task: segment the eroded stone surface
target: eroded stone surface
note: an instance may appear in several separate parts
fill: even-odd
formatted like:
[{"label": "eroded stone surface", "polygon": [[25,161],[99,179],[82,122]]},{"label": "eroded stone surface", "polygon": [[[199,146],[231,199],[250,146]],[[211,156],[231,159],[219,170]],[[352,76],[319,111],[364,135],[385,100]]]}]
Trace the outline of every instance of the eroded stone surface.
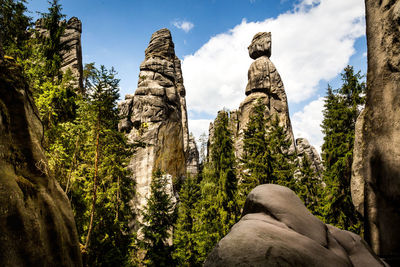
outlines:
[{"label": "eroded stone surface", "polygon": [[[291,141],[291,147],[288,153],[295,154],[295,141],[290,120],[286,94],[283,83],[279,74],[274,65],[269,58],[271,54],[271,33],[263,32],[255,34],[252,42],[249,47],[249,56],[256,60],[251,64],[248,73],[248,83],[245,90],[246,97],[242,102],[238,109],[230,112],[230,116],[229,127],[233,135],[235,151],[235,157],[241,158],[243,151],[243,136],[253,110],[254,106],[259,99],[265,106],[265,116],[273,119],[277,117],[280,125],[284,130],[286,138]],[[211,125],[209,135],[210,145],[213,140],[213,125]]]},{"label": "eroded stone surface", "polygon": [[47,162],[41,143],[43,138],[43,127],[39,119],[38,112],[27,84],[24,80],[21,69],[15,63],[5,62],[0,57],[0,230],[0,266],[81,266],[82,264],[77,233],[73,213],[66,195],[54,178],[48,173]]},{"label": "eroded stone surface", "polygon": [[353,266],[357,267],[368,266],[384,266],[383,262],[371,251],[366,243],[358,236],[352,233],[340,230],[330,225],[326,225],[310,213],[294,192],[285,187],[272,184],[265,184],[257,187],[251,191],[246,200],[241,220],[233,226],[231,230],[214,248],[207,258],[204,266]]},{"label": "eroded stone surface", "polygon": [[[198,155],[197,148],[191,142],[188,132],[188,127],[185,94],[185,89],[183,82],[180,60],[176,57],[171,35],[169,29],[161,29],[153,34],[148,47],[145,52],[145,59],[140,66],[138,86],[134,95],[127,95],[124,101],[119,103],[119,109],[122,119],[119,124],[119,129],[127,133],[130,142],[141,144],[130,161],[129,167],[132,171],[133,175],[132,179],[136,180],[136,199],[132,202],[137,212],[145,206],[150,193],[150,185],[152,178],[152,172],[158,168],[171,177],[171,185],[184,178],[187,171],[186,164],[190,164],[190,172],[195,173],[196,161],[198,162]],[[188,158],[194,154],[197,158]],[[173,190],[172,195],[177,194]]]},{"label": "eroded stone surface", "polygon": [[[70,73],[74,80],[71,82],[72,86],[82,93],[83,91],[83,76],[82,53],[81,38],[82,28],[82,24],[80,20],[76,17],[72,17],[67,21],[60,22],[65,26],[65,30],[61,38],[61,45],[65,47],[61,52],[62,61],[61,66],[61,71],[65,73],[70,71]],[[43,24],[41,18],[36,22],[35,27],[36,31],[40,34],[47,34]]]},{"label": "eroded stone surface", "polygon": [[355,141],[352,183],[352,189],[355,205],[365,218],[365,237],[376,253],[389,259],[397,259],[392,265],[400,265],[400,203],[400,93],[400,35],[400,1],[384,1],[366,0],[366,16],[368,55],[368,65],[366,103],[364,113],[359,122]]}]

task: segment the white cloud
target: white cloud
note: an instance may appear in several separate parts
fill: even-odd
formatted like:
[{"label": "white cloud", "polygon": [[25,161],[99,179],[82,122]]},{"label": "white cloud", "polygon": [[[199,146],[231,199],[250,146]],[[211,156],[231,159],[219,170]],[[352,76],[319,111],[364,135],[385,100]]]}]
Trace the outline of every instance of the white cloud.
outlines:
[{"label": "white cloud", "polygon": [[317,91],[319,82],[332,79],[348,64],[350,58],[355,52],[354,44],[356,39],[365,34],[364,7],[363,0],[304,0],[291,11],[280,15],[276,18],[255,22],[248,22],[244,20],[238,25],[226,32],[213,37],[192,55],[185,56],[182,65],[187,95],[187,103],[190,111],[216,116],[218,110],[223,108],[236,109],[245,96],[245,89],[247,81],[247,71],[252,61],[248,55],[247,47],[255,33],[262,31],[270,31],[272,35],[272,60],[282,77],[285,87],[289,102],[294,103],[299,103],[313,97]]},{"label": "white cloud", "polygon": [[194,27],[194,24],[188,21],[179,21],[177,20],[171,23],[177,28],[182,30],[187,33]]},{"label": "white cloud", "polygon": [[[190,131],[195,137],[196,141],[199,142],[199,138],[204,132],[208,137],[208,131],[210,123],[213,120],[201,119],[198,119],[194,120],[189,120],[189,125]],[[198,147],[199,147],[200,144],[198,143]]]},{"label": "white cloud", "polygon": [[303,110],[295,113],[291,119],[293,130],[295,138],[301,137],[306,138],[321,154],[321,147],[323,143],[323,137],[322,130],[320,126],[322,122],[323,118],[322,112],[324,104],[324,99],[325,98],[321,97],[311,102],[303,108]]}]

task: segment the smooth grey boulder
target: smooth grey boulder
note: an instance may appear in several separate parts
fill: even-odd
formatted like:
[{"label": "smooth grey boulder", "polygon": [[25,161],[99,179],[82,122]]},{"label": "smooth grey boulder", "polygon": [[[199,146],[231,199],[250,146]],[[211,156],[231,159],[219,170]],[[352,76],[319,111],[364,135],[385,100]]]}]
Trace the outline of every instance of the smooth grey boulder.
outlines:
[{"label": "smooth grey boulder", "polygon": [[282,186],[271,184],[265,184],[257,187],[251,191],[246,200],[241,220],[233,226],[230,232],[219,242],[208,256],[204,265],[208,267],[215,266],[350,266],[385,266],[384,262],[379,259],[358,235],[325,224],[309,212],[301,201],[292,190]]}]

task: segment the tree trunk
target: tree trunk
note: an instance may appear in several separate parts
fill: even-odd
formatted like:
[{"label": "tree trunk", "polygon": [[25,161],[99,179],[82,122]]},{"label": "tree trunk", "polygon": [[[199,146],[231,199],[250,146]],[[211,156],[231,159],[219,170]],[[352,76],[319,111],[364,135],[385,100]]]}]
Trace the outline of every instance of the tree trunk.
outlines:
[{"label": "tree trunk", "polygon": [[94,184],[93,189],[93,197],[91,211],[90,222],[86,239],[85,245],[85,249],[87,249],[89,245],[90,237],[91,232],[92,232],[94,217],[95,211],[95,207],[97,196],[97,188],[98,172],[98,168],[99,148],[99,144],[100,126],[99,117],[98,119],[96,128],[96,143],[95,162]]}]

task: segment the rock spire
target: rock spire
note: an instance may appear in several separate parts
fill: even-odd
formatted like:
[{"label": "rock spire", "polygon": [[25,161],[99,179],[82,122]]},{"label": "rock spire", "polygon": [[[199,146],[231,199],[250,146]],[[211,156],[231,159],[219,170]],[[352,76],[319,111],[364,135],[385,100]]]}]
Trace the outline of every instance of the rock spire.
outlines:
[{"label": "rock spire", "polygon": [[175,54],[171,33],[168,29],[161,29],[153,34],[145,53],[145,58],[140,67],[138,86],[134,95],[126,95],[125,100],[119,103],[119,109],[123,118],[119,124],[119,130],[126,132],[130,142],[140,144],[130,162],[129,167],[132,171],[136,185],[137,199],[133,202],[136,210],[142,209],[145,205],[150,192],[150,185],[153,171],[159,168],[170,178],[170,193],[174,195],[173,183],[178,182],[186,176],[186,170],[187,155],[191,154],[191,147],[189,139],[185,94],[180,61]]}]

